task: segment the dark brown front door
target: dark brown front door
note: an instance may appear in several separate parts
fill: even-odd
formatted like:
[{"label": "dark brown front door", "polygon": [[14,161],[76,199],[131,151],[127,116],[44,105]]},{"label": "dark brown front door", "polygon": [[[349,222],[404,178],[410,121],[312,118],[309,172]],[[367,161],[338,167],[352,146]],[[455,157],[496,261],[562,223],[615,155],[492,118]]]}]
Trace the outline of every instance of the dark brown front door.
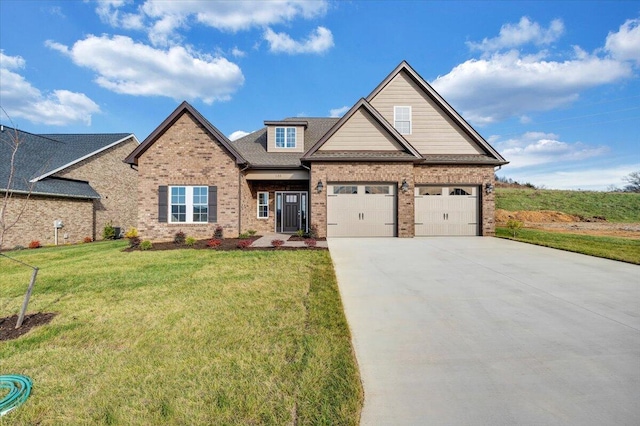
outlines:
[{"label": "dark brown front door", "polygon": [[284,193],[283,214],[284,212],[283,221],[283,232],[293,232],[297,231],[300,227],[300,194],[290,194]]}]

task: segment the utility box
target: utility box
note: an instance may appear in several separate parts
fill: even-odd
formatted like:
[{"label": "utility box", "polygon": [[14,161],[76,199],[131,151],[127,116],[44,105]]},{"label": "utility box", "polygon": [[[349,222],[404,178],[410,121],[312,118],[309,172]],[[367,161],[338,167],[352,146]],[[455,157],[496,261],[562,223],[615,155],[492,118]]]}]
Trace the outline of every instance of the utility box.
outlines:
[{"label": "utility box", "polygon": [[59,229],[63,228],[64,224],[63,224],[62,220],[55,220],[54,223],[54,228]]}]

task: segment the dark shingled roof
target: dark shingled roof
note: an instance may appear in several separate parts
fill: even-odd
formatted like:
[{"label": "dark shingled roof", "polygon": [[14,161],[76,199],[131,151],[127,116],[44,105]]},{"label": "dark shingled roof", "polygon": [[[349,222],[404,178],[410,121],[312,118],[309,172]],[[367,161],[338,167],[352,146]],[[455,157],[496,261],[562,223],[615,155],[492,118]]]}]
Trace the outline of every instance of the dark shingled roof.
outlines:
[{"label": "dark shingled roof", "polygon": [[[300,167],[301,164],[300,159],[304,153],[295,153],[267,152],[267,132],[266,127],[261,129],[232,142],[233,145],[252,167]],[[304,118],[296,117],[282,120],[284,122],[295,122],[306,121],[308,124],[304,134],[304,139],[305,143],[304,150],[307,151],[319,140],[321,139],[340,118]]]},{"label": "dark shingled roof", "polygon": [[129,133],[99,134],[58,134],[38,135],[10,128],[5,126],[0,134],[0,190],[6,190],[9,176],[12,148],[12,141],[17,137],[21,144],[16,154],[14,166],[14,178],[10,189],[17,192],[29,192],[36,194],[81,198],[100,198],[99,194],[90,186],[89,182],[51,177],[45,177],[34,183],[29,182],[34,179],[51,173],[90,154],[133,135]]}]

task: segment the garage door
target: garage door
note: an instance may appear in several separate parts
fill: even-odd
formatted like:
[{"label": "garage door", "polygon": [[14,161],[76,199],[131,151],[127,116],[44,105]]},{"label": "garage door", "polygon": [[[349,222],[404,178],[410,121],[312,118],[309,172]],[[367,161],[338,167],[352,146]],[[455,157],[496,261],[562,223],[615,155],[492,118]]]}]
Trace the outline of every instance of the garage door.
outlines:
[{"label": "garage door", "polygon": [[479,235],[479,207],[478,186],[449,185],[447,186],[420,186],[415,188],[415,236],[472,236]]},{"label": "garage door", "polygon": [[370,184],[354,183],[352,184],[329,184],[327,190],[327,236],[332,237],[390,237],[395,236],[396,228],[395,185],[381,184]]}]

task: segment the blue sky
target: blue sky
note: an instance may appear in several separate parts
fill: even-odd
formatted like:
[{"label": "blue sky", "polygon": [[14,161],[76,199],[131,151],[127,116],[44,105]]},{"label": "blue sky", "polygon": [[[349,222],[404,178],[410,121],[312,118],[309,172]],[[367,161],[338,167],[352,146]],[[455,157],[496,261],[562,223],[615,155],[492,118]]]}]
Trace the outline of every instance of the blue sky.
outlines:
[{"label": "blue sky", "polygon": [[[190,1],[0,1],[0,104],[18,128],[35,133],[133,132],[142,141],[183,100],[187,100],[229,137],[262,128],[263,121],[295,116],[338,116],[370,91],[404,59],[511,162],[497,174],[551,188],[605,189],[610,185],[623,186],[622,177],[640,168],[640,2],[581,2],[577,1],[532,2],[270,1],[218,2]],[[1,123],[11,125],[3,112]]]}]

